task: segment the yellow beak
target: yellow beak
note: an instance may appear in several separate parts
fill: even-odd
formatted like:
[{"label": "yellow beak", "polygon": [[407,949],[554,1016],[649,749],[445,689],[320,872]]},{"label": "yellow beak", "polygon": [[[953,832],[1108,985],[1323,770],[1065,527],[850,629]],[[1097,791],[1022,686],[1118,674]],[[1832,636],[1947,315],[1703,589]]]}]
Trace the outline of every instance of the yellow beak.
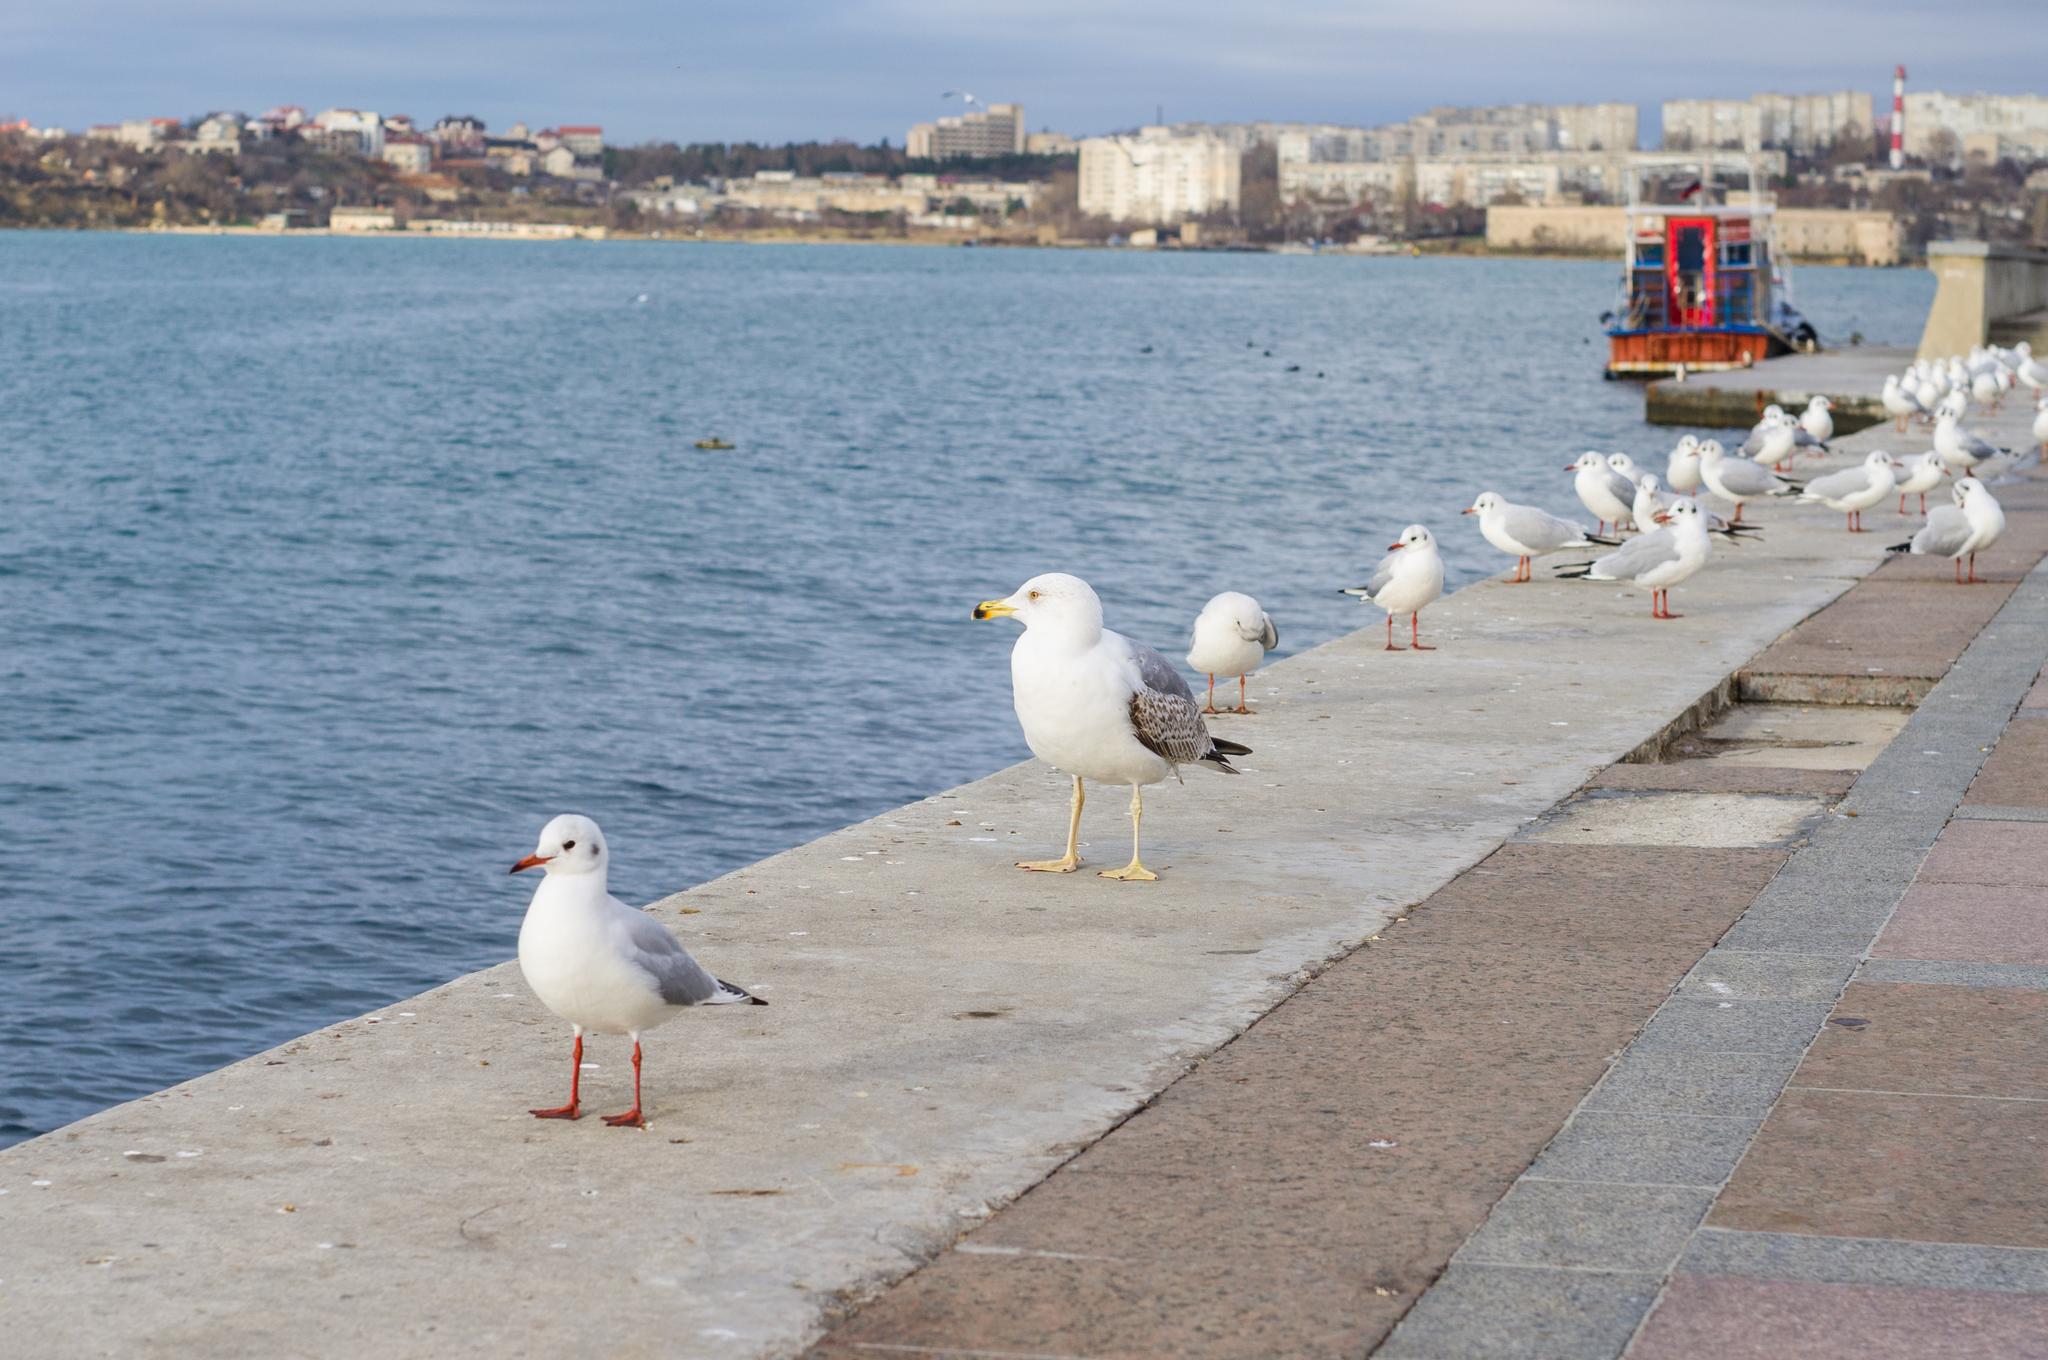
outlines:
[{"label": "yellow beak", "polygon": [[991,600],[977,604],[972,617],[977,620],[983,620],[999,617],[1014,616],[1016,612],[1005,600]]}]

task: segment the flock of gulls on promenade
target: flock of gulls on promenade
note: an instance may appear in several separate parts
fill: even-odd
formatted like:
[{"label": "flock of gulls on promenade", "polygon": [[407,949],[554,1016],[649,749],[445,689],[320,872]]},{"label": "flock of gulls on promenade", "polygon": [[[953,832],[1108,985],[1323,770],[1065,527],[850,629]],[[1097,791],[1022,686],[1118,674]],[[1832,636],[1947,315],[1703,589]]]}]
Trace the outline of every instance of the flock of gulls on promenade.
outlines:
[{"label": "flock of gulls on promenade", "polygon": [[[1891,551],[1954,558],[1958,582],[1975,581],[1974,557],[1999,539],[2005,515],[1975,471],[2007,453],[1961,428],[1968,403],[1990,410],[2021,384],[2037,394],[2032,434],[2048,450],[2048,373],[2024,344],[2011,350],[1983,349],[1886,379],[1882,402],[1903,432],[1914,418],[1933,423],[1933,451],[1901,462],[1878,450],[1850,468],[1801,483],[1785,476],[1802,450],[1825,450],[1834,432],[1831,402],[1819,396],[1796,418],[1772,405],[1737,453],[1688,435],[1670,452],[1662,479],[1622,454],[1585,453],[1566,469],[1595,528],[1486,491],[1467,509],[1490,544],[1517,559],[1512,582],[1530,581],[1533,559],[1568,550],[1613,549],[1557,572],[1563,578],[1632,583],[1651,591],[1653,618],[1672,619],[1667,592],[1707,566],[1715,536],[1734,543],[1760,530],[1741,519],[1746,502],[1791,496],[1845,514],[1849,532],[1863,532],[1860,514],[1897,496],[1900,516],[1917,495],[1926,524]],[[1085,580],[1050,572],[974,609],[973,618],[1015,617],[1025,627],[1012,652],[1014,707],[1031,751],[1072,778],[1068,846],[1058,859],[1017,864],[1035,872],[1076,871],[1085,779],[1131,789],[1131,863],[1101,876],[1122,881],[1154,880],[1139,856],[1143,789],[1194,765],[1234,774],[1230,759],[1251,749],[1209,733],[1217,677],[1241,681],[1237,714],[1247,714],[1245,679],[1279,643],[1278,628],[1253,597],[1232,591],[1214,597],[1195,621],[1187,663],[1210,680],[1205,708],[1175,666],[1156,649],[1105,628],[1101,600]],[[635,1106],[605,1123],[642,1128],[640,1035],[692,1006],[767,1003],[705,971],[663,924],[609,894],[606,838],[590,818],[564,814],[546,824],[535,850],[511,868],[544,870],[518,938],[521,970],[540,1001],[573,1025],[572,1084],[567,1105],[530,1111],[538,1118],[578,1119],[584,1032],[631,1036]],[[1442,595],[1445,568],[1430,529],[1408,525],[1364,585],[1346,590],[1387,612],[1387,650],[1433,650],[1420,642],[1419,612]],[[1926,508],[1925,494],[1955,474],[1950,503]],[[1394,622],[1403,615],[1412,623],[1409,648],[1395,646]],[[1733,508],[1726,519],[1699,503],[1702,491]]]}]

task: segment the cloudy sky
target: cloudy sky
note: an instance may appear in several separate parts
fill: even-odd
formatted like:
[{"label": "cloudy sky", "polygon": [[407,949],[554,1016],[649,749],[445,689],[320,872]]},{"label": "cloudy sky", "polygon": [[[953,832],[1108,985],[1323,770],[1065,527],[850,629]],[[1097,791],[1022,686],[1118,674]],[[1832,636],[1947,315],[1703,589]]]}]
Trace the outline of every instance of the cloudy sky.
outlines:
[{"label": "cloudy sky", "polygon": [[[291,103],[404,112],[429,121],[449,112],[475,113],[491,124],[602,123],[611,142],[852,139],[901,143],[907,126],[959,107],[940,93],[963,88],[990,102],[1024,102],[1031,125],[1083,135],[1152,121],[1282,119],[1371,124],[1398,120],[1433,104],[1631,101],[1644,105],[1644,138],[1654,140],[1660,100],[1776,91],[1869,90],[1887,102],[1891,66],[1905,62],[1913,89],[2048,93],[2048,29],[2038,0],[1976,0],[1933,6],[1922,0],[1743,0],[1679,7],[1634,0],[1438,0],[1434,3],[1204,0],[785,0],[749,5],[643,0],[369,0],[314,5],[297,0],[68,0],[62,5],[0,5],[0,113],[65,126]],[[1665,21],[1672,13],[1711,14],[1711,20]]]}]

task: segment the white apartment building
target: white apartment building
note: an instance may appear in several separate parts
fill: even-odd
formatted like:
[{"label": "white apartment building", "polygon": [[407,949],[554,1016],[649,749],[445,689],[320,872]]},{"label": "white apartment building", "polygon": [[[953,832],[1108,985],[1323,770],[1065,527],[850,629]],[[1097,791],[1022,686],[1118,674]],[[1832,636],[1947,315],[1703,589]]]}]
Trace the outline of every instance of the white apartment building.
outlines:
[{"label": "white apartment building", "polygon": [[[1940,92],[1906,93],[1903,147],[1908,155],[1932,160],[1955,156],[1972,159],[2048,160],[2048,98],[2036,95],[1951,95]],[[1942,132],[1954,138],[1954,146],[1940,145]]]},{"label": "white apartment building", "polygon": [[353,136],[356,144],[354,150],[365,157],[380,158],[384,147],[384,122],[377,112],[335,108],[322,111],[310,120],[328,135],[330,149],[341,149],[347,138]]},{"label": "white apartment building", "polygon": [[1701,149],[1784,150],[1800,155],[1824,151],[1844,130],[1867,135],[1873,128],[1873,99],[1868,92],[1843,91],[1823,94],[1789,95],[1770,93],[1753,94],[1748,100],[1672,100],[1663,103],[1663,147],[1667,150]]},{"label": "white apartment building", "polygon": [[1078,208],[1084,213],[1114,220],[1169,224],[1240,206],[1240,153],[1222,140],[1205,132],[1184,136],[1171,127],[1149,125],[1134,135],[1088,138],[1079,144]]},{"label": "white apartment building", "polygon": [[912,158],[942,160],[958,157],[986,158],[1024,153],[1027,140],[1024,106],[1020,104],[993,104],[980,111],[911,126],[906,139],[907,154]]},{"label": "white apartment building", "polygon": [[382,149],[381,158],[393,166],[401,175],[422,175],[430,172],[433,159],[433,147],[425,137],[415,134],[389,138]]}]

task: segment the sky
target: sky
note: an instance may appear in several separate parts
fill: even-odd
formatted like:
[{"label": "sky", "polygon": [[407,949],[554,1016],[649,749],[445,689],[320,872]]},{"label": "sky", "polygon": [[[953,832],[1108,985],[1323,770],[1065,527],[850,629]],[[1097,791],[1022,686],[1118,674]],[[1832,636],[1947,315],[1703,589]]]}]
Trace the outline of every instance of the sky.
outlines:
[{"label": "sky", "polygon": [[73,129],[130,117],[186,117],[223,109],[255,113],[281,103],[405,113],[429,122],[447,113],[475,113],[493,127],[600,123],[610,143],[904,139],[908,125],[960,110],[949,89],[1025,106],[1030,126],[1084,135],[1167,121],[1291,120],[1370,125],[1399,121],[1430,106],[1625,101],[1642,104],[1644,144],[1655,145],[1661,100],[1860,88],[1888,106],[1891,67],[1904,61],[1911,89],[2048,94],[2048,31],[2039,0],[1977,0],[1931,7],[1922,0],[1740,0],[1680,7],[1634,0],[1437,0],[1433,3],[1205,0],[785,0],[751,5],[680,0],[360,0],[344,5],[285,0],[68,0],[64,5],[0,5],[0,114]]}]

